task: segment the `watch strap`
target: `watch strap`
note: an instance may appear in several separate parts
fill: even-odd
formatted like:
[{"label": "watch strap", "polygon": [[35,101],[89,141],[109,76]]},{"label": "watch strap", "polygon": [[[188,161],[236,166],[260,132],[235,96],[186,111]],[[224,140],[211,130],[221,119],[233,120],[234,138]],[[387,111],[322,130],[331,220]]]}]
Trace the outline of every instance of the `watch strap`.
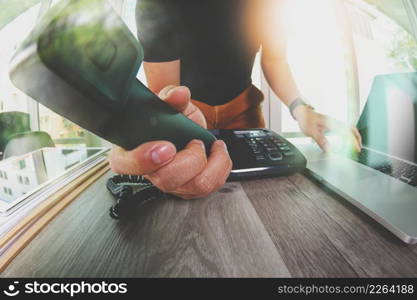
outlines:
[{"label": "watch strap", "polygon": [[294,120],[296,120],[295,116],[294,115],[294,111],[298,106],[303,105],[313,110],[315,109],[309,104],[302,99],[303,98],[298,97],[294,101],[293,100],[289,106],[289,110],[291,115]]}]

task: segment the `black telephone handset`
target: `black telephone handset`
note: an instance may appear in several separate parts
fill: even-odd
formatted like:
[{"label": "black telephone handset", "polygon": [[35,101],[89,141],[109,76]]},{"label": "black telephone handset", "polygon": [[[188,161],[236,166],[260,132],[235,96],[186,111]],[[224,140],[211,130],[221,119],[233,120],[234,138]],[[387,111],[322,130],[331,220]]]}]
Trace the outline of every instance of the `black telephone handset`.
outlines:
[{"label": "black telephone handset", "polygon": [[170,140],[180,151],[191,139],[201,139],[208,150],[216,139],[211,133],[172,108],[143,85],[136,77],[143,58],[143,52],[141,46],[121,19],[106,0],[63,0],[53,7],[24,42],[12,59],[11,80],[16,86],[35,100],[68,119],[101,137],[128,150],[148,141],[159,140]]}]

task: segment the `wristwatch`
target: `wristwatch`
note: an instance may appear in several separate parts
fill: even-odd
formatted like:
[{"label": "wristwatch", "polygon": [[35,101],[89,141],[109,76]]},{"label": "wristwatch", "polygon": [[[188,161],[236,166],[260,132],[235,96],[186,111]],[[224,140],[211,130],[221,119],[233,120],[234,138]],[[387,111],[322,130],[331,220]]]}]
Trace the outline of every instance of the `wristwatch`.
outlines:
[{"label": "wristwatch", "polygon": [[295,116],[294,115],[294,111],[298,106],[303,105],[313,110],[314,110],[314,107],[303,100],[303,99],[299,97],[290,103],[289,108],[290,113],[294,120],[296,120]]}]

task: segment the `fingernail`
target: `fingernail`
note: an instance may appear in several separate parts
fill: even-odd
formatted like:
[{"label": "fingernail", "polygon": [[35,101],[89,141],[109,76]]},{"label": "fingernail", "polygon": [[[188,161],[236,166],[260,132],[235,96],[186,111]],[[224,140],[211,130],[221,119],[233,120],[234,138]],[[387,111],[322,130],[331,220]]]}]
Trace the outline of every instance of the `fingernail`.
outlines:
[{"label": "fingernail", "polygon": [[173,86],[166,92],[166,97],[169,97],[176,88],[177,87]]},{"label": "fingernail", "polygon": [[197,140],[197,141],[200,145],[203,151],[207,150],[205,149],[205,145],[201,140]]},{"label": "fingernail", "polygon": [[219,141],[222,145],[224,148],[227,153],[228,151],[228,149],[226,144],[223,140],[219,140]]},{"label": "fingernail", "polygon": [[160,95],[161,98],[164,99],[168,98],[176,87],[176,86],[171,85],[166,87],[162,90],[162,91]]},{"label": "fingernail", "polygon": [[173,146],[169,145],[165,145],[157,147],[151,151],[151,158],[153,162],[157,165],[159,165],[166,162],[171,159],[175,154],[175,150]]}]

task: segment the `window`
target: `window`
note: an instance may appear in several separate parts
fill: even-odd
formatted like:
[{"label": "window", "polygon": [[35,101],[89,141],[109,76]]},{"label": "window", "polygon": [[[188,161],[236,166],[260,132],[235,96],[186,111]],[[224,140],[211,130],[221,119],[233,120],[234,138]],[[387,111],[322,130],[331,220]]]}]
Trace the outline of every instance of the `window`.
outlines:
[{"label": "window", "polygon": [[26,163],[25,159],[21,159],[20,161],[19,159],[19,166],[20,170],[22,170],[26,168]]},{"label": "window", "polygon": [[13,195],[13,193],[11,189],[7,187],[3,187],[3,189],[4,193],[9,195]]},{"label": "window", "polygon": [[0,1],[0,39],[1,43],[0,52],[0,112],[11,111],[19,111],[28,112],[28,101],[32,101],[24,94],[14,87],[9,78],[9,63],[12,56],[20,44],[27,36],[35,24],[39,13],[40,4],[35,4],[41,1],[30,1],[26,0],[22,1],[13,1],[7,0],[5,1]]},{"label": "window", "polygon": [[415,71],[417,68],[417,44],[415,39],[412,34],[413,30],[409,15],[410,11],[405,6],[406,1],[373,1],[375,5],[370,5],[363,1],[354,0],[348,3],[347,7],[351,21],[358,69],[360,104],[361,109],[365,104],[375,75],[383,74]]},{"label": "window", "polygon": [[78,145],[86,145],[85,137],[86,131],[82,128],[68,120],[55,113],[42,105],[39,105],[39,124],[40,130],[48,132],[56,144],[61,145],[69,146]]},{"label": "window", "polygon": [[[317,0],[313,1],[305,0],[293,0],[293,9],[288,50],[289,63],[298,85],[303,95],[318,111],[354,125],[366,101],[374,76],[380,74],[413,71],[417,69],[417,44],[413,34],[415,29],[410,19],[410,14],[414,12],[410,0]],[[287,108],[283,108],[276,99],[272,99],[270,104],[271,128],[290,136],[299,131],[297,124],[291,117]]]},{"label": "window", "polygon": [[[293,0],[289,20],[289,26],[287,51],[288,61],[297,84],[304,98],[314,106],[318,112],[331,115],[342,121],[347,121],[348,94],[349,80],[348,73],[350,60],[348,55],[349,51],[349,46],[345,32],[345,25],[341,1],[327,0]],[[273,130],[286,133],[290,135],[300,131],[298,125],[292,118],[286,107],[282,106],[271,90],[270,105],[270,126]]]}]

